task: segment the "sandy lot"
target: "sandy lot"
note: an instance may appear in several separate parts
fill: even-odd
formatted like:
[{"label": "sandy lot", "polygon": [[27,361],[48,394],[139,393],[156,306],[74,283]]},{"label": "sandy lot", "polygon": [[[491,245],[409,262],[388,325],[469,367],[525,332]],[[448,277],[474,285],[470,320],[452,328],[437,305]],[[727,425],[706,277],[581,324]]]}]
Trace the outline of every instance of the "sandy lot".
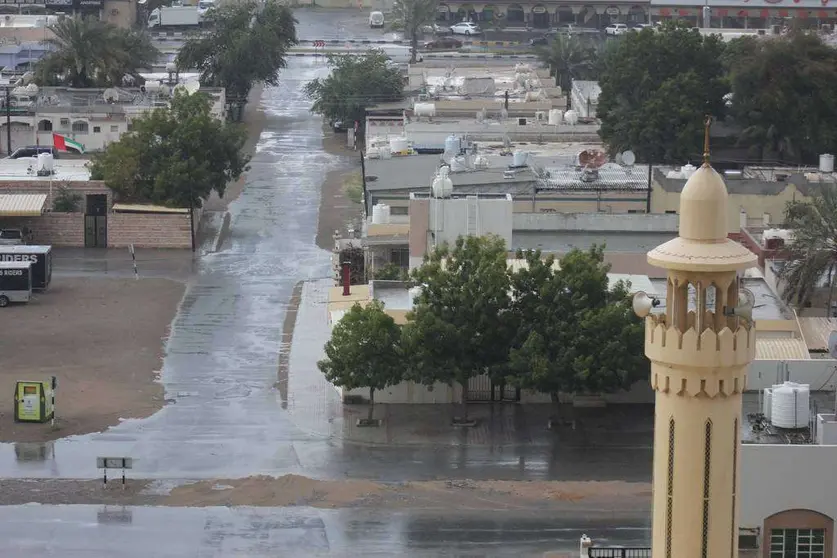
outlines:
[{"label": "sandy lot", "polygon": [[336,134],[328,127],[324,125],[324,137],[323,144],[324,150],[330,153],[344,156],[345,166],[328,173],[322,187],[322,194],[319,212],[319,221],[316,242],[318,247],[328,250],[332,250],[334,245],[333,236],[335,230],[339,230],[341,235],[345,236],[349,224],[359,231],[362,212],[362,205],[354,202],[346,195],[345,186],[347,180],[360,171],[360,152],[345,148],[345,134]]},{"label": "sandy lot", "polygon": [[105,504],[187,506],[256,506],[273,507],[306,506],[329,509],[374,507],[388,509],[480,511],[496,510],[547,511],[575,511],[589,515],[604,513],[612,517],[635,514],[639,510],[651,510],[651,485],[647,483],[601,482],[496,481],[428,481],[385,484],[362,480],[323,481],[297,475],[286,475],[278,478],[256,476],[244,479],[227,480],[219,479],[183,484],[168,492],[151,481],[129,479],[125,490],[121,489],[120,479],[113,478],[105,489],[100,481],[56,479],[22,480],[0,479],[0,505],[13,505],[31,502],[59,504]]},{"label": "sandy lot", "polygon": [[[120,418],[147,417],[164,404],[162,386],[155,382],[161,363],[163,344],[185,288],[184,284],[164,279],[141,279],[57,278],[52,283],[49,290],[27,305],[10,306],[2,310],[2,341],[0,353],[0,441],[45,441],[71,435],[100,431],[119,422]],[[21,380],[48,380],[53,375],[57,376],[59,385],[56,399],[57,423],[54,429],[48,424],[20,424],[13,421],[13,395],[15,382]]]}]

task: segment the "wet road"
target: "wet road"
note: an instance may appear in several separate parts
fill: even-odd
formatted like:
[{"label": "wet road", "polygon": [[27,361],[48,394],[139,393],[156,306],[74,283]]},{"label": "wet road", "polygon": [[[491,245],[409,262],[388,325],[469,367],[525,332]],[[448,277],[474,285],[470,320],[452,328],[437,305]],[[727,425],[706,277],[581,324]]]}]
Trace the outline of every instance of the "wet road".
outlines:
[{"label": "wet road", "polygon": [[380,512],[361,510],[320,510],[309,508],[268,509],[260,508],[139,508],[107,506],[49,506],[27,505],[0,508],[0,554],[5,558],[49,557],[86,558],[93,556],[118,556],[125,558],[249,557],[348,556],[540,556],[547,551],[577,554],[579,536],[585,532],[599,545],[646,546],[649,534],[647,521],[627,522],[615,528],[606,520],[594,520],[503,512],[491,512],[451,516],[408,512]]}]

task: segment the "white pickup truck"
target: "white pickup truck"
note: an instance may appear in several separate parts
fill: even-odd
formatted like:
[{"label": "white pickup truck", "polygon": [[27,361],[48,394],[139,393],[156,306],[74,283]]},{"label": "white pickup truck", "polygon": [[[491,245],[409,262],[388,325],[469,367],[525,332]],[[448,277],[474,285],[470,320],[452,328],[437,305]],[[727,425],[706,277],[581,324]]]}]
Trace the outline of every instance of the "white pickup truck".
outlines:
[{"label": "white pickup truck", "polygon": [[154,28],[177,27],[181,28],[196,27],[200,25],[201,15],[197,6],[164,6],[155,9],[150,13],[147,24],[147,28]]}]

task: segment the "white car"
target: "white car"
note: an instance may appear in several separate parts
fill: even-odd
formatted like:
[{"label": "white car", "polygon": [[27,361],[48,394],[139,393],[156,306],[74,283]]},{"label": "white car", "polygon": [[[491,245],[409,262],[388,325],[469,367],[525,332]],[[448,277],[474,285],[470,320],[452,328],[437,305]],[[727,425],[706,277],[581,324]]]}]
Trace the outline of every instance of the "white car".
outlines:
[{"label": "white car", "polygon": [[478,35],[482,33],[481,29],[475,24],[471,22],[460,22],[450,27],[451,33],[455,34],[459,34],[468,36],[473,35]]},{"label": "white car", "polygon": [[215,0],[199,0],[197,7],[198,14],[200,19],[204,18],[209,10],[215,8]]},{"label": "white car", "polygon": [[626,24],[618,23],[609,25],[605,29],[605,35],[616,36],[624,34],[628,32],[628,28]]}]

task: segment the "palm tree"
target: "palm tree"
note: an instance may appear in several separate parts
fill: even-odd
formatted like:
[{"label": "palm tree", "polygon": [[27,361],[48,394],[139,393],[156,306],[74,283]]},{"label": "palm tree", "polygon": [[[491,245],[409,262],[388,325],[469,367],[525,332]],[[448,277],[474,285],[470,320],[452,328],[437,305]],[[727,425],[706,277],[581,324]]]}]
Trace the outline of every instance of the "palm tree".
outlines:
[{"label": "palm tree", "polygon": [[393,27],[404,31],[405,37],[409,38],[411,46],[411,64],[416,62],[419,35],[422,31],[423,26],[435,23],[437,8],[439,3],[438,0],[395,0],[392,11]]},{"label": "palm tree", "polygon": [[789,203],[786,211],[785,226],[793,231],[793,237],[787,248],[787,258],[784,268],[778,273],[784,284],[781,296],[787,301],[802,307],[809,301],[814,290],[821,285],[823,279],[827,278],[829,290],[826,312],[830,314],[834,276],[837,269],[837,185],[822,183],[820,191],[814,195],[811,201]]},{"label": "palm tree", "polygon": [[120,85],[126,75],[137,76],[137,69],[149,67],[158,60],[159,53],[146,34],[138,31],[122,29],[92,17],[76,17],[64,18],[50,28],[54,36],[45,41],[52,51],[35,65],[36,82],[42,85],[63,85],[80,88]]},{"label": "palm tree", "polygon": [[595,79],[596,75],[597,64],[602,48],[596,41],[571,35],[558,34],[550,46],[539,50],[538,55],[541,60],[550,69],[550,75],[556,76],[558,85],[567,96],[569,106],[570,93],[573,79]]}]

